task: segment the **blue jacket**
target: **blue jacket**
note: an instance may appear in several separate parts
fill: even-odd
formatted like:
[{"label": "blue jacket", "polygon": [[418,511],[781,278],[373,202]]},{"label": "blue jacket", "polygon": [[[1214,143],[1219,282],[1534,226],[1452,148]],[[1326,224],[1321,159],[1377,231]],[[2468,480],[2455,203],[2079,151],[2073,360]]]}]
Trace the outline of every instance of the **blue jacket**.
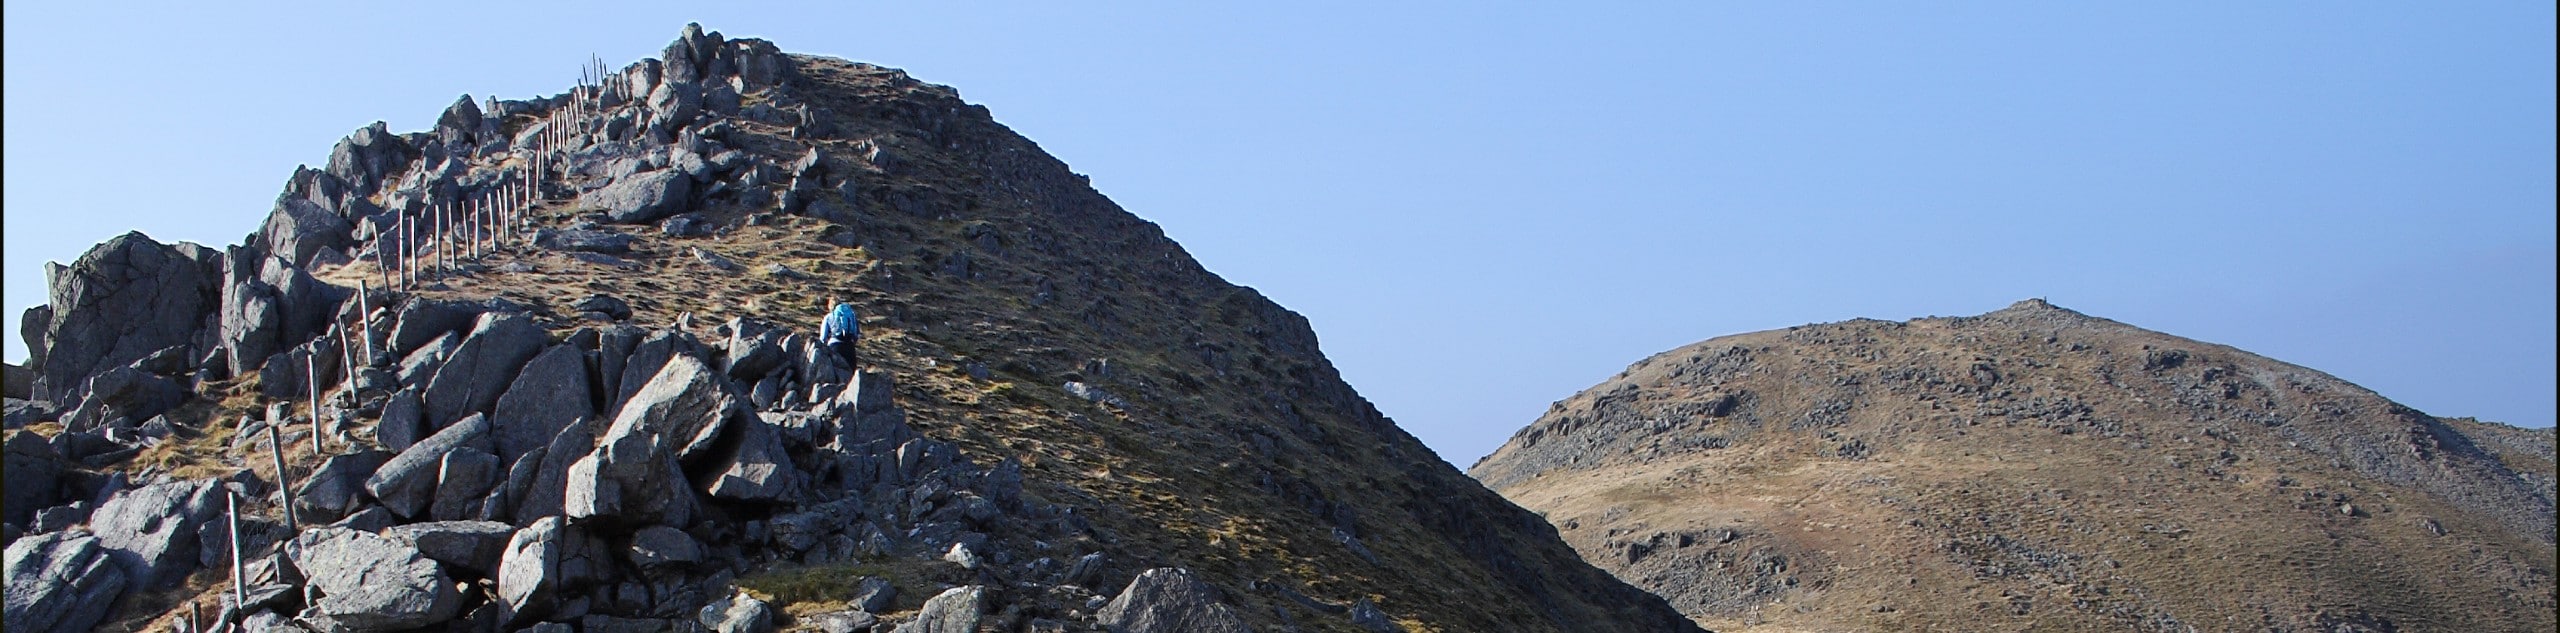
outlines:
[{"label": "blue jacket", "polygon": [[858,318],[853,307],[846,303],[838,303],[823,321],[820,333],[821,342],[830,344],[841,341],[850,342],[859,340]]}]

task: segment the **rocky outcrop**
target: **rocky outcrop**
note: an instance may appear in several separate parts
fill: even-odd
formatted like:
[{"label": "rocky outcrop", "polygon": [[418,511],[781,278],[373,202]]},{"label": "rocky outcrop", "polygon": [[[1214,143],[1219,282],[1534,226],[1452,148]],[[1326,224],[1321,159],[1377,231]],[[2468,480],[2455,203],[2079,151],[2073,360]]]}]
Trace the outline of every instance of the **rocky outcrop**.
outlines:
[{"label": "rocky outcrop", "polygon": [[1114,630],[1129,633],[1246,633],[1250,631],[1230,608],[1220,602],[1216,590],[1183,569],[1160,568],[1144,571],[1096,614],[1099,621]]},{"label": "rocky outcrop", "polygon": [[441,430],[398,454],[380,467],[365,483],[365,489],[386,508],[403,517],[425,517],[436,499],[435,491],[447,456],[463,450],[486,454],[492,449],[489,437],[489,425],[485,417],[474,415]]},{"label": "rocky outcrop", "polygon": [[307,268],[313,266],[313,259],[323,250],[334,249],[340,252],[351,250],[356,243],[353,234],[354,227],[348,220],[305,198],[288,197],[279,199],[257,233],[257,243],[267,252],[283,258],[297,266]]},{"label": "rocky outcrop", "polygon": [[217,485],[209,481],[169,481],[118,492],[92,513],[88,523],[134,590],[151,591],[177,585],[199,562],[199,530],[204,523],[218,517],[224,506]]},{"label": "rocky outcrop", "polygon": [[692,179],[683,173],[672,170],[659,170],[632,175],[581,197],[579,205],[600,211],[614,222],[637,224],[652,222],[689,209],[693,192]]},{"label": "rocky outcrop", "polygon": [[986,596],[986,588],[972,585],[949,589],[926,601],[914,620],[896,627],[893,633],[975,633],[982,622]]},{"label": "rocky outcrop", "polygon": [[108,614],[105,606],[113,603],[129,587],[124,570],[113,564],[100,540],[82,531],[52,533],[20,538],[6,548],[5,617],[9,630],[33,633],[81,633],[89,630]]},{"label": "rocky outcrop", "polygon": [[567,479],[566,511],[571,518],[683,525],[691,521],[692,494],[677,461],[709,450],[721,431],[745,414],[727,383],[702,362],[684,354],[674,357],[632,397],[602,436],[595,451],[571,466]]},{"label": "rocky outcrop", "polygon": [[301,571],[318,597],[306,617],[329,629],[360,632],[414,629],[454,619],[463,602],[451,579],[436,562],[415,549],[389,537],[344,528],[322,527],[303,532],[286,548],[295,567]]},{"label": "rocky outcrop", "polygon": [[67,267],[48,264],[49,308],[40,341],[31,341],[30,347],[43,352],[30,355],[39,378],[30,395],[57,403],[78,402],[84,394],[82,385],[92,373],[127,364],[170,347],[184,348],[195,344],[205,316],[217,302],[216,282],[224,257],[195,244],[164,245],[136,231],[100,243]]},{"label": "rocky outcrop", "polygon": [[471,414],[489,412],[523,366],[548,343],[548,335],[529,318],[517,314],[489,313],[482,315],[471,331],[440,365],[422,393],[427,423],[440,427]]},{"label": "rocky outcrop", "polygon": [[503,462],[512,464],[525,453],[549,444],[562,430],[578,422],[595,416],[591,378],[583,351],[572,345],[558,344],[544,350],[525,365],[495,404],[493,420],[497,455]]}]

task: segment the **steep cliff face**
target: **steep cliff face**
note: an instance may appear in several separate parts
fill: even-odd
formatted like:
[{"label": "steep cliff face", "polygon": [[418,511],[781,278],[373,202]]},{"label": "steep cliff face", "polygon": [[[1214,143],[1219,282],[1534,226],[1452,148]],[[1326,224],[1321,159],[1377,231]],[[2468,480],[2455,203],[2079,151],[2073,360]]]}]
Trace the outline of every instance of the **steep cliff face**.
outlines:
[{"label": "steep cliff face", "polygon": [[[431,625],[489,631],[557,621],[587,631],[750,623],[882,630],[1696,631],[1661,600],[1589,566],[1558,538],[1553,528],[1450,468],[1341,381],[1303,318],[1206,270],[1152,224],[1120,209],[1035,145],[947,89],[884,67],[786,54],[761,41],[689,30],[661,56],[600,77],[576,92],[530,101],[457,101],[433,131],[394,135],[377,123],[341,142],[328,165],[293,177],[260,232],[224,253],[192,246],[114,246],[171,264],[56,283],[55,304],[30,313],[30,342],[54,341],[11,434],[12,574],[22,561],[80,560],[105,541],[109,553],[146,528],[67,520],[89,505],[19,520],[19,469],[86,464],[29,492],[30,503],[143,504],[121,482],[187,486],[153,498],[186,500],[148,505],[210,526],[208,475],[249,482],[251,583],[355,596],[306,604],[290,591],[241,613],[354,631]],[[193,570],[195,582],[126,591],[114,631],[181,621],[188,601],[213,605],[230,573],[210,549],[158,569]],[[97,345],[81,323],[143,313],[120,290],[146,279],[159,303],[186,302],[183,318],[143,325],[150,341]],[[304,399],[317,375],[321,424],[289,416],[280,434],[301,530],[282,526],[264,405]],[[864,315],[858,368],[844,366],[815,339],[819,314],[839,300]],[[416,230],[472,208],[502,211],[479,222],[479,241],[432,240]],[[409,580],[377,588],[331,585],[316,569]],[[29,597],[29,609],[73,598],[83,571],[59,572],[62,591]]]},{"label": "steep cliff face", "polygon": [[2540,630],[2553,626],[2552,432],[2430,416],[2314,370],[2028,301],[1983,316],[1822,324],[1718,338],[1662,353],[1558,404],[1469,471],[1516,502],[1545,514],[1585,557],[1714,627],[1782,630]]}]

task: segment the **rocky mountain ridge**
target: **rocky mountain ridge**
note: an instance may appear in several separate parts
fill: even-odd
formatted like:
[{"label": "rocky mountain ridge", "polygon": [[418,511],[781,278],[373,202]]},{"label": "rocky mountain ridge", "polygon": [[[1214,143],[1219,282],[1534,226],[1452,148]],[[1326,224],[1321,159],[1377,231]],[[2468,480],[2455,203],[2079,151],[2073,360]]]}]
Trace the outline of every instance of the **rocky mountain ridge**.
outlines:
[{"label": "rocky mountain ridge", "polygon": [[[258,232],[223,250],[126,234],[47,272],[51,300],[24,315],[31,364],[8,380],[7,614],[12,630],[617,631],[1568,631],[1697,630],[1663,603],[1579,561],[1549,526],[1451,470],[1339,380],[1303,318],[1204,270],[1177,245],[953,91],[877,66],[785,54],[770,43],[689,28],[656,59],[589,72],[569,94],[525,100],[457,100],[428,132],[394,133],[377,122],[340,141],[324,168],[296,170]],[[816,315],[841,300],[865,315],[858,370],[815,341]]]},{"label": "rocky mountain ridge", "polygon": [[2331,376],[2224,346],[2183,339],[2029,300],[1982,316],[1889,322],[1865,319],[1722,337],[1664,352],[1560,403],[1469,470],[1474,477],[1549,518],[1586,558],[1720,630],[2258,630],[2281,631],[2549,630],[2554,606],[2553,433],[2427,415]]}]

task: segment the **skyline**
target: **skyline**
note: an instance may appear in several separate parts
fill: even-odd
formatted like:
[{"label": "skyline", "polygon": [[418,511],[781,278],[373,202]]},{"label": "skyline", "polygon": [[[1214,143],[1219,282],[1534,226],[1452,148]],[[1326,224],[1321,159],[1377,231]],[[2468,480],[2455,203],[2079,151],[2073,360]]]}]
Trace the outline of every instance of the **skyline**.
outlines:
[{"label": "skyline", "polygon": [[[487,28],[473,12],[404,7],[229,10],[170,3],[147,25],[100,7],[9,5],[7,17],[7,299],[12,314],[43,301],[40,261],[65,261],[125,229],[220,247],[255,229],[295,164],[322,164],[337,138],[379,119],[396,131],[422,130],[458,94],[520,98],[563,91],[590,53],[616,67],[656,53],[685,22],[801,52],[878,63],[951,87],[1083,174],[1124,208],[1159,225],[1207,268],[1307,316],[1346,381],[1462,469],[1557,401],[1648,355],[1707,338],[1816,322],[1979,314],[2034,296],[2089,314],[2322,370],[2432,414],[2550,427],[2554,408],[2554,75],[2551,7],[2250,6],[1654,9],[1639,15],[1462,7],[1247,9],[1008,6],[1006,11],[827,7],[720,17],[678,5],[513,7],[514,20],[558,29],[535,39]],[[24,360],[24,342],[9,336],[7,359]]]}]

